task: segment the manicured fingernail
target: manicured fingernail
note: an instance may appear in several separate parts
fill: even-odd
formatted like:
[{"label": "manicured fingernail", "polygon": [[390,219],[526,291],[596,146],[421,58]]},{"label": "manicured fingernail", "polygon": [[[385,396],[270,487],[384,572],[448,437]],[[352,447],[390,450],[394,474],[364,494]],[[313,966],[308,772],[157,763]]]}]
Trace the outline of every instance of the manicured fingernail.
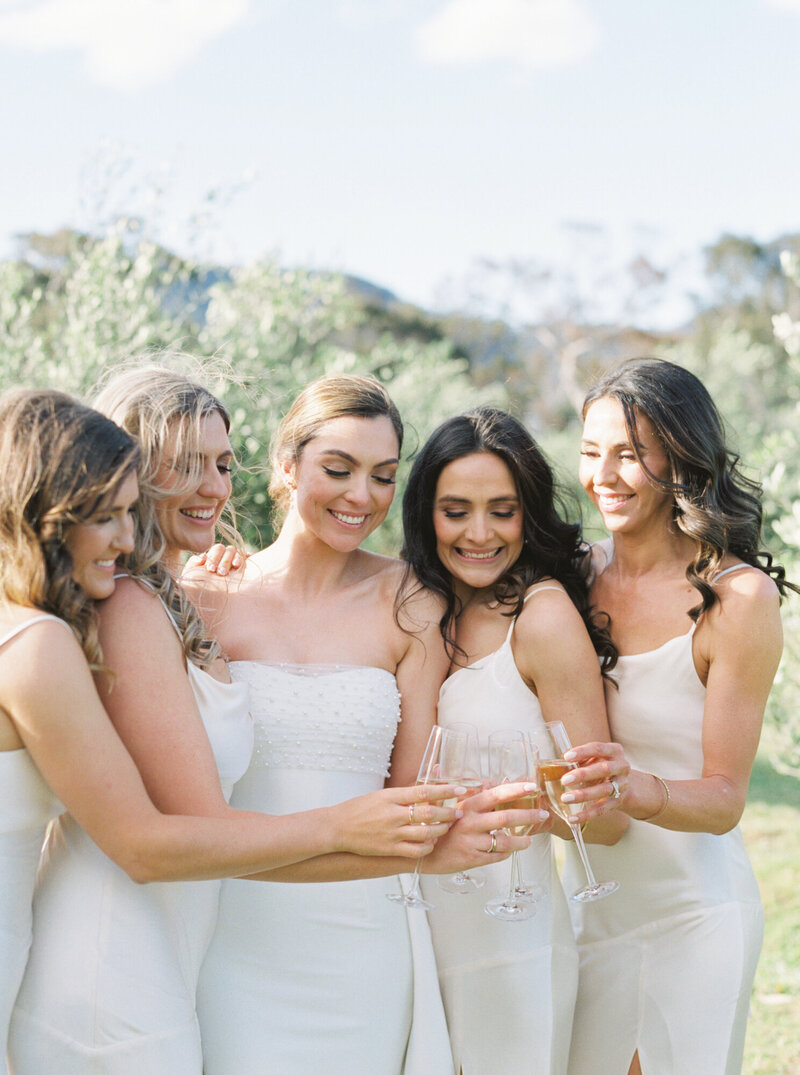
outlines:
[{"label": "manicured fingernail", "polygon": [[562,785],[567,785],[573,783],[578,779],[577,774],[573,772],[568,772],[562,779]]},{"label": "manicured fingernail", "polygon": [[523,788],[526,792],[538,790],[538,784],[534,783],[524,783]]},{"label": "manicured fingernail", "polygon": [[567,791],[566,793],[562,794],[561,799],[562,803],[570,803],[575,802],[575,796]]},{"label": "manicured fingernail", "polygon": [[460,809],[456,809],[455,811],[455,815],[457,820],[463,817],[464,815],[464,811]]},{"label": "manicured fingernail", "polygon": [[577,756],[574,750],[569,750],[563,755],[565,760],[574,760]]},{"label": "manicured fingernail", "polygon": [[538,821],[543,822],[547,820],[549,816],[548,812],[545,810],[539,810],[535,812],[538,814]]},{"label": "manicured fingernail", "polygon": [[227,573],[227,569],[223,567],[222,567],[218,569],[218,574],[221,576],[225,576]]},{"label": "manicured fingernail", "polygon": [[232,562],[233,566],[237,567],[241,566],[241,559],[238,555],[236,556],[235,556]]}]

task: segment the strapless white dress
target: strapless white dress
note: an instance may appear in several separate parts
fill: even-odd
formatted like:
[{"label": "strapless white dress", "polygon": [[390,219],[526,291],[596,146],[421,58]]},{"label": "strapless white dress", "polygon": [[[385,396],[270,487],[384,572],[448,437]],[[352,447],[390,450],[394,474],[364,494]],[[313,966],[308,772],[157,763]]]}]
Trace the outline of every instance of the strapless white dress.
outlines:
[{"label": "strapless white dress", "polygon": [[[487,899],[509,890],[510,860],[492,863],[476,871],[488,882],[480,890],[452,895],[442,890],[431,876],[423,878],[423,892],[435,908],[428,912],[456,1069],[466,1075],[564,1075],[567,1067],[574,1004],[578,981],[578,958],[567,904],[555,866],[550,834],[533,835],[530,847],[518,856],[526,884],[538,884],[542,890],[535,917],[513,923],[494,920],[484,912]],[[444,727],[463,720],[476,726],[487,767],[488,737],[493,731],[527,730],[535,741],[544,721],[537,697],[527,687],[516,666],[511,645],[513,622],[505,641],[497,651],[450,675],[441,687],[437,721]],[[550,587],[541,587],[527,595],[529,600]]]},{"label": "strapless white dress", "polygon": [[[0,752],[0,1075],[7,1071],[5,1059],[8,1029],[12,1008],[23,976],[32,937],[32,901],[36,874],[46,826],[63,808],[47,787],[26,750],[22,748]],[[65,622],[52,615],[35,616],[0,638],[0,647],[34,624],[46,620],[53,620],[68,628]]]},{"label": "strapless white dress", "polygon": [[[259,1075],[268,1071],[288,1075],[448,1075],[452,1068],[426,916],[386,900],[387,892],[398,892],[398,877],[322,884],[291,884],[238,880],[224,880],[217,931],[200,975],[198,1002],[206,1075]],[[380,668],[327,666],[298,667],[251,661],[232,662],[231,675],[249,685],[257,741],[250,769],[235,789],[232,801],[238,808],[281,814],[327,806],[383,787],[401,707],[394,676]]]},{"label": "strapless white dress", "polygon": [[[202,1062],[195,1008],[195,982],[215,924],[220,881],[135,883],[95,845],[68,813],[51,825],[42,860],[34,904],[34,939],[27,968],[12,1019],[9,1046],[10,1070],[17,1075],[201,1075]],[[223,683],[189,663],[189,679],[212,746],[226,796],[246,768],[252,751],[253,733],[245,685]]]}]

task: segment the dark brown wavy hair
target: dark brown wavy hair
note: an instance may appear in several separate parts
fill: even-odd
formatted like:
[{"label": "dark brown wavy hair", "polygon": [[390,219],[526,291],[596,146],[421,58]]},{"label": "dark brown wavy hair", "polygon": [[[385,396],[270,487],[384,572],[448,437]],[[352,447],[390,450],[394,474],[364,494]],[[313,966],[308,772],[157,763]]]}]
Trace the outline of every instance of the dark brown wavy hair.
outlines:
[{"label": "dark brown wavy hair", "polygon": [[414,461],[403,499],[404,542],[401,555],[421,585],[442,596],[446,606],[439,627],[451,656],[460,651],[454,636],[454,623],[460,609],[452,578],[437,556],[434,523],[434,505],[438,480],[443,469],[454,460],[479,452],[493,453],[506,464],[514,481],[522,507],[524,544],[518,560],[495,582],[494,593],[496,600],[508,609],[506,616],[515,617],[521,613],[526,592],[534,584],[549,577],[562,584],[583,619],[593,645],[600,658],[604,675],[616,664],[617,653],[608,633],[607,616],[590,609],[587,584],[589,549],[582,539],[580,525],[565,521],[565,495],[558,486],[548,462],[526,428],[514,416],[492,407],[480,407],[445,421],[432,434]]},{"label": "dark brown wavy hair", "polygon": [[4,600],[19,605],[38,608],[60,617],[71,626],[93,669],[103,668],[94,603],[72,578],[73,562],[64,540],[71,526],[88,521],[136,468],[140,453],[136,442],[109,419],[63,392],[43,389],[15,389],[0,396],[0,458],[4,474],[0,489],[0,591]]},{"label": "dark brown wavy hair", "polygon": [[[687,580],[698,590],[702,601],[688,613],[695,620],[718,600],[712,582],[724,557],[731,554],[773,578],[781,594],[799,588],[786,580],[784,568],[774,563],[772,555],[760,547],[762,519],[761,485],[741,472],[738,455],[727,445],[723,421],[705,386],[692,372],[664,359],[645,358],[630,360],[606,373],[589,391],[583,405],[584,418],[591,405],[602,398],[615,398],[622,408],[632,451],[652,485],[673,496],[672,516],[676,526],[695,542],[696,551],[686,570]],[[636,434],[637,413],[648,417],[668,459],[670,474],[668,479],[657,478],[643,462]]]}]

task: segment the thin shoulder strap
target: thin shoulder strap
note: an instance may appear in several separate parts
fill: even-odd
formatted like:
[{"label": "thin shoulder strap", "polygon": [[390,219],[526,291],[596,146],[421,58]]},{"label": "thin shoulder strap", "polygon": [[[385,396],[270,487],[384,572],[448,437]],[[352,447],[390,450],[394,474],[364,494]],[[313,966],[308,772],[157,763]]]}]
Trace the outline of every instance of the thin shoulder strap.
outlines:
[{"label": "thin shoulder strap", "polygon": [[60,624],[71,632],[71,629],[68,623],[62,619],[52,614],[41,614],[30,619],[18,625],[0,638],[0,647],[33,625],[45,621],[53,621]]},{"label": "thin shoulder strap", "polygon": [[742,562],[725,569],[715,575],[711,583],[714,584],[721,578],[727,574],[746,568],[754,566],[744,562]]},{"label": "thin shoulder strap", "polygon": [[[547,586],[542,586],[536,589],[531,589],[525,596],[523,600],[523,605],[527,603],[529,599],[539,593],[549,590],[563,592],[562,588],[558,586],[549,585]],[[506,639],[506,643],[510,641],[516,621],[516,616],[512,621],[509,628]]]}]

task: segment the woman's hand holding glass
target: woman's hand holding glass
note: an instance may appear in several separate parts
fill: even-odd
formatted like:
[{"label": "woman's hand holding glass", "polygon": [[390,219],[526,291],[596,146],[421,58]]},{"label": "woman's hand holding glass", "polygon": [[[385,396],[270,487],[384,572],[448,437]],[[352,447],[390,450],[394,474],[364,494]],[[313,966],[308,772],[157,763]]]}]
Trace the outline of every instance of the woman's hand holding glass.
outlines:
[{"label": "woman's hand holding glass", "polygon": [[572,805],[577,817],[582,824],[609,812],[626,806],[631,772],[631,767],[620,744],[611,742],[588,742],[565,751],[565,759],[576,766],[561,780],[564,790],[563,801]]},{"label": "woman's hand holding glass", "polygon": [[[458,800],[458,793],[453,791],[456,774],[461,771],[466,747],[466,735],[435,725],[431,730],[418,772],[417,785],[428,787],[444,805],[455,807]],[[388,899],[413,909],[428,909],[433,906],[422,897],[419,884],[419,872],[420,864],[419,859],[413,873],[413,879],[410,891],[386,894]],[[409,821],[413,822],[413,811],[409,807]],[[462,788],[462,794],[467,790]]]},{"label": "woman's hand holding glass", "polygon": [[575,800],[573,793],[565,789],[563,779],[571,771],[576,770],[576,763],[564,756],[573,750],[564,724],[560,721],[546,722],[537,741],[540,753],[540,769],[542,788],[556,814],[569,824],[574,841],[586,873],[588,884],[570,897],[575,902],[589,902],[601,899],[615,892],[620,887],[617,881],[596,882],[586,850],[581,829],[582,812],[580,803]]},{"label": "woman's hand holding glass", "polygon": [[516,804],[521,799],[538,791],[537,784],[530,782],[505,784],[487,788],[460,803],[463,815],[437,843],[433,853],[425,858],[422,864],[422,872],[426,874],[441,874],[474,868],[505,859],[513,852],[525,850],[530,844],[530,835],[511,835],[513,831],[527,830],[530,834],[549,824],[549,813],[540,809],[519,808]]},{"label": "woman's hand holding glass", "polygon": [[466,790],[455,781],[446,785],[421,785],[403,788],[388,788],[351,799],[329,808],[330,820],[334,828],[334,850],[369,856],[401,856],[416,860],[431,853],[437,839],[443,836],[463,814],[456,804]]}]

